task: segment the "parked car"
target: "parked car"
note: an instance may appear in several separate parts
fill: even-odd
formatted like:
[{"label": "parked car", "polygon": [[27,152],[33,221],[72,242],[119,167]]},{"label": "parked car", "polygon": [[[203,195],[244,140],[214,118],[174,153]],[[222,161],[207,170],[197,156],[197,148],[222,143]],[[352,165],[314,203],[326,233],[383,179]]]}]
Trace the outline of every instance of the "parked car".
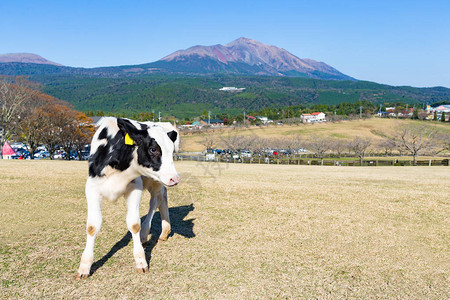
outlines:
[{"label": "parked car", "polygon": [[34,155],[34,158],[39,159],[48,158],[50,157],[50,153],[47,151],[39,151],[40,152],[36,152]]},{"label": "parked car", "polygon": [[242,157],[246,157],[251,158],[252,156],[251,152],[248,150],[241,150],[240,152],[240,156]]},{"label": "parked car", "polygon": [[65,158],[65,153],[61,152],[56,153],[56,151],[53,157],[55,159],[61,159]]},{"label": "parked car", "polygon": [[275,150],[274,152],[273,150],[273,155],[276,156],[280,156],[283,154],[280,152]]}]

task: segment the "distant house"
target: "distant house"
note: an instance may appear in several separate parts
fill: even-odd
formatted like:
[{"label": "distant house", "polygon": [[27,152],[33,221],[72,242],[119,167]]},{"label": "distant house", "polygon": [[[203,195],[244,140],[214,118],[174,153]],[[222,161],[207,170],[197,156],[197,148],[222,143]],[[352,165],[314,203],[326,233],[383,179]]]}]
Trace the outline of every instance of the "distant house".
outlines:
[{"label": "distant house", "polygon": [[311,114],[302,114],[301,117],[301,122],[304,123],[324,122],[326,122],[325,115],[323,112],[315,112]]},{"label": "distant house", "polygon": [[202,125],[200,121],[195,121],[190,124],[194,127],[193,128],[197,129],[201,129]]},{"label": "distant house", "polygon": [[208,123],[208,120],[202,120],[201,119],[200,124],[204,126],[208,125],[216,127],[221,126],[225,125],[224,124],[223,120],[217,119],[210,119]]}]

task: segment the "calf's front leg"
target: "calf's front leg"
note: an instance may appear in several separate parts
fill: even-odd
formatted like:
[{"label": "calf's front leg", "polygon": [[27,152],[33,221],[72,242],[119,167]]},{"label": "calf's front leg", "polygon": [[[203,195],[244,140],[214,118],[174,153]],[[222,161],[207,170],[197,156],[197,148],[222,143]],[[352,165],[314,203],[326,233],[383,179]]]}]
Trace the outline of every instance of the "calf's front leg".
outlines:
[{"label": "calf's front leg", "polygon": [[141,225],[140,224],[140,202],[143,188],[142,179],[139,177],[131,182],[127,187],[124,195],[127,201],[127,206],[128,208],[126,220],[128,229],[131,232],[133,241],[133,253],[136,264],[136,268],[138,272],[143,273],[148,273],[149,271],[147,261],[146,261],[144,249],[141,243],[140,236]]},{"label": "calf's front leg", "polygon": [[102,198],[97,189],[89,184],[89,178],[86,187],[87,209],[86,238],[86,245],[82,255],[80,265],[77,274],[77,279],[83,279],[89,276],[91,267],[93,263],[94,257],[94,249],[95,239],[101,227],[102,221],[101,204],[102,206]]}]

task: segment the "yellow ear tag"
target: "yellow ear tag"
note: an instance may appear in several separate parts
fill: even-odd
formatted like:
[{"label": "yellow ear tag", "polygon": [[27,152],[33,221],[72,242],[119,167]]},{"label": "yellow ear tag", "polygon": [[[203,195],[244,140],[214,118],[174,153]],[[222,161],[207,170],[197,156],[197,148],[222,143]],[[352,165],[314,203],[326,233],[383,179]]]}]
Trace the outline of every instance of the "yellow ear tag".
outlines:
[{"label": "yellow ear tag", "polygon": [[128,145],[133,145],[134,143],[134,142],[131,138],[128,133],[125,135],[125,144]]}]

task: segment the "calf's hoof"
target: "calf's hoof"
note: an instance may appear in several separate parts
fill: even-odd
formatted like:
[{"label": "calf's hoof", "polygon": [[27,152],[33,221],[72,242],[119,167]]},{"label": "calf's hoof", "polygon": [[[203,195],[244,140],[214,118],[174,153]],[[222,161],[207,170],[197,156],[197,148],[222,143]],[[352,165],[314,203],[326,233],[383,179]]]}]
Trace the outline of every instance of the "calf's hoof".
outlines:
[{"label": "calf's hoof", "polygon": [[89,277],[90,271],[90,264],[84,264],[82,263],[79,268],[77,272],[76,280],[77,279],[78,280],[83,279],[87,279],[85,278]]},{"label": "calf's hoof", "polygon": [[167,241],[168,237],[171,232],[171,230],[169,229],[165,229],[167,230],[163,230],[158,240],[161,241]]},{"label": "calf's hoof", "polygon": [[76,279],[79,280],[85,279],[89,277],[89,274],[82,274],[78,272],[77,271]]},{"label": "calf's hoof", "polygon": [[149,273],[149,269],[147,265],[146,267],[136,267],[136,269],[138,272],[139,273],[144,273],[142,274]]}]

